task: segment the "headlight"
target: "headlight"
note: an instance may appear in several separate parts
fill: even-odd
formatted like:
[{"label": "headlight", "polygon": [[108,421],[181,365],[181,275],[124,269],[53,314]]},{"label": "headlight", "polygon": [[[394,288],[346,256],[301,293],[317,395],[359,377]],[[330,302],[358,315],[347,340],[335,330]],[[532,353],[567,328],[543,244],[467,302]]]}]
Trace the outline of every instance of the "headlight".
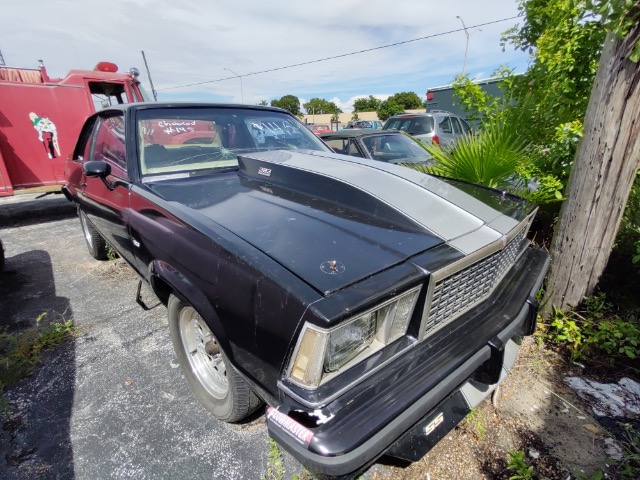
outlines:
[{"label": "headlight", "polygon": [[333,372],[353,358],[359,353],[369,347],[373,341],[376,328],[376,317],[375,312],[370,312],[353,320],[330,333],[324,361],[324,370],[328,372]]},{"label": "headlight", "polygon": [[315,388],[342,370],[348,368],[406,334],[420,289],[417,287],[401,295],[347,321],[334,329],[325,330],[310,324],[305,325],[294,354],[289,374],[292,381],[306,388]]}]

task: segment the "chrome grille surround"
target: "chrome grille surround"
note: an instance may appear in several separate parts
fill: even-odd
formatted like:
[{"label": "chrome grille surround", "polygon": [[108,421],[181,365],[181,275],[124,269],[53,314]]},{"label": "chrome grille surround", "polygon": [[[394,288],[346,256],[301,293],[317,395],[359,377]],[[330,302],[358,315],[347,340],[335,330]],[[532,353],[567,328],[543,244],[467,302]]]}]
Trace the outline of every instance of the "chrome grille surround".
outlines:
[{"label": "chrome grille surround", "polygon": [[501,239],[446,267],[433,273],[430,279],[426,303],[421,322],[419,338],[424,339],[487,299],[507,273],[523,253],[529,244],[526,236],[535,214],[535,210],[521,223]]}]

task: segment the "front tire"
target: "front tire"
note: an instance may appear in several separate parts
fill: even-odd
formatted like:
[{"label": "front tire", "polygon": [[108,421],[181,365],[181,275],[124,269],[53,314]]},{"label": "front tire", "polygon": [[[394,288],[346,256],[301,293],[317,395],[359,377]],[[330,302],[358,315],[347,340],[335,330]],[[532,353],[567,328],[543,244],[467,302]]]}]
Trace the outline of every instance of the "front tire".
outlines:
[{"label": "front tire", "polygon": [[98,232],[88,219],[86,214],[78,207],[78,214],[82,228],[83,233],[89,252],[94,259],[99,260],[107,260],[108,258],[107,245],[103,237]]},{"label": "front tire", "polygon": [[169,327],[175,352],[187,380],[199,403],[211,414],[218,419],[230,423],[240,421],[252,413],[261,405],[261,401],[251,390],[247,383],[233,367],[219,345],[214,335],[204,320],[192,306],[171,295],[168,304]]}]

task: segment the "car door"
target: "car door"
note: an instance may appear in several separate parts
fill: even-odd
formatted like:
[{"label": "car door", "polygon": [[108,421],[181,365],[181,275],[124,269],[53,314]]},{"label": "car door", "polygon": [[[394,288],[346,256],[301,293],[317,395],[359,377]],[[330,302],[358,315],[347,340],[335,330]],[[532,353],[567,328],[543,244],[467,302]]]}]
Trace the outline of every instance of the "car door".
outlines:
[{"label": "car door", "polygon": [[84,176],[79,184],[78,201],[80,207],[105,240],[109,244],[130,264],[134,264],[131,246],[131,241],[126,222],[124,217],[129,208],[129,197],[130,183],[127,172],[127,162],[125,146],[125,132],[124,113],[112,111],[98,117],[92,135],[86,139],[87,143],[82,151],[86,152],[81,162],[94,161],[104,162],[110,166],[111,172],[105,179]]}]

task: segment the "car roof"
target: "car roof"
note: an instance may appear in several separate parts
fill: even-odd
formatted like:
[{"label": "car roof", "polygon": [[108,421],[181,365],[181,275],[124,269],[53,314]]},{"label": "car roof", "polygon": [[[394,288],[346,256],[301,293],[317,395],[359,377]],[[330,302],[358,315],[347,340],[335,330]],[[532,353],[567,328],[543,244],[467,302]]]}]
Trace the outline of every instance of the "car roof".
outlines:
[{"label": "car roof", "polygon": [[318,135],[322,138],[336,137],[347,138],[354,138],[366,136],[378,135],[399,134],[404,135],[404,133],[399,130],[384,130],[369,128],[365,129],[347,129],[338,131],[322,133]]},{"label": "car roof", "polygon": [[175,108],[234,108],[254,110],[262,110],[280,112],[293,116],[289,111],[277,107],[254,105],[223,103],[201,102],[179,102],[174,101],[170,102],[140,102],[114,105],[98,111],[97,113],[111,111],[130,111],[152,109]]},{"label": "car roof", "polygon": [[448,115],[457,117],[461,117],[449,111],[443,110],[432,110],[428,112],[407,113],[394,115],[388,119],[395,118],[403,118],[424,117],[428,117]]}]

